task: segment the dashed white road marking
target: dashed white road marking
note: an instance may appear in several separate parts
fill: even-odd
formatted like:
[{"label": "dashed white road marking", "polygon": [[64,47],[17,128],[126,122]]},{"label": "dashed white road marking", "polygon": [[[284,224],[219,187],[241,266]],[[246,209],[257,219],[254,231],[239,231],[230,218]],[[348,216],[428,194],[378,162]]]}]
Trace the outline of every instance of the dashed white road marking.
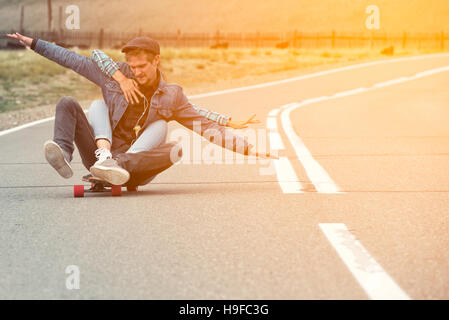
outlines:
[{"label": "dashed white road marking", "polygon": [[270,111],[268,115],[271,117],[273,117],[277,116],[277,115],[280,111],[280,109],[274,109]]},{"label": "dashed white road marking", "polygon": [[267,129],[275,131],[277,131],[277,122],[276,118],[272,117],[268,117],[267,120]]},{"label": "dashed white road marking", "polygon": [[338,254],[370,299],[381,300],[409,300],[410,298],[395,282],[376,261],[363,246],[348,230],[346,226],[342,223],[321,223],[319,226],[331,244]]},{"label": "dashed white road marking", "polygon": [[285,147],[280,136],[278,132],[269,132],[270,145],[270,149],[275,150],[284,150],[285,148]]},{"label": "dashed white road marking", "polygon": [[278,182],[284,194],[289,194],[302,193],[302,187],[290,162],[287,157],[280,157],[280,160],[272,160],[275,166]]},{"label": "dashed white road marking", "polygon": [[[283,193],[287,194],[291,194],[302,193],[302,185],[301,185],[293,167],[290,161],[287,157],[280,157],[280,159],[272,160],[277,177],[278,182]],[[267,128],[270,130],[269,135],[270,146],[270,150],[277,151],[285,149],[285,147],[279,134],[277,130],[277,119],[273,117],[267,117]],[[270,114],[275,116],[280,110],[275,108]]]}]

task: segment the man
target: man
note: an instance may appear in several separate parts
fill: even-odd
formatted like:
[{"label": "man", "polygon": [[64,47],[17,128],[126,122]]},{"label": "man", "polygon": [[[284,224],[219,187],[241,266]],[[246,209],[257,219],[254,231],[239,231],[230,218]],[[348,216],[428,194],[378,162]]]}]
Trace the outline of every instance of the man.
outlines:
[{"label": "man", "polygon": [[77,145],[84,165],[96,176],[116,185],[125,184],[136,186],[168,168],[181,158],[182,152],[180,146],[174,143],[165,143],[146,151],[131,153],[125,152],[142,137],[144,132],[154,123],[159,120],[169,121],[174,120],[192,130],[195,121],[200,123],[200,134],[204,136],[210,128],[221,134],[221,139],[211,139],[211,141],[231,150],[245,154],[259,156],[244,139],[231,133],[198,113],[189,101],[178,84],[167,84],[160,76],[158,65],[160,57],[159,43],[149,38],[137,38],[130,41],[122,50],[131,52],[126,55],[127,64],[120,64],[120,70],[124,76],[135,79],[144,95],[141,106],[132,109],[118,83],[104,74],[93,60],[66,49],[44,41],[30,38],[16,33],[8,36],[16,39],[39,54],[61,65],[71,69],[98,85],[102,90],[104,100],[109,109],[111,129],[113,133],[112,146],[107,145],[110,141],[101,141],[112,150],[112,158],[107,157],[99,163],[95,157],[95,152],[98,148],[94,133],[77,101],[66,97],[60,100],[56,107],[54,141],[47,141],[44,146],[47,161],[64,177],[70,177],[72,173],[70,165],[74,148],[73,141]]}]

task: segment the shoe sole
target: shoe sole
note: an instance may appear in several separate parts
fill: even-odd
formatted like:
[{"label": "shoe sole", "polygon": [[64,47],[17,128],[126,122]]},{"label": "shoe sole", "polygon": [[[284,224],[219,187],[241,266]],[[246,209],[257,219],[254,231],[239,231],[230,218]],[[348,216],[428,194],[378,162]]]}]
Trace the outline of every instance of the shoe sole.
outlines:
[{"label": "shoe sole", "polygon": [[130,177],[129,172],[124,169],[120,168],[114,168],[98,165],[97,165],[90,168],[90,171],[94,177],[97,177],[104,180],[109,183],[113,185],[122,185],[126,183],[129,179]]},{"label": "shoe sole", "polygon": [[61,149],[57,144],[52,141],[47,141],[44,145],[44,149],[45,157],[48,163],[63,177],[67,179],[73,176],[73,171],[70,165],[65,158]]}]

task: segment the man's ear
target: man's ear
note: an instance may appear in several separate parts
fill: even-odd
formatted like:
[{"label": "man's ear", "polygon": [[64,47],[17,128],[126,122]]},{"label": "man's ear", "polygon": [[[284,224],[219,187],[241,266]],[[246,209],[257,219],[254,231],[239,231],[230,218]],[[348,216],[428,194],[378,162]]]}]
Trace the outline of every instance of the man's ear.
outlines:
[{"label": "man's ear", "polygon": [[156,55],[153,60],[152,64],[155,66],[157,66],[159,64],[160,60],[160,55]]}]

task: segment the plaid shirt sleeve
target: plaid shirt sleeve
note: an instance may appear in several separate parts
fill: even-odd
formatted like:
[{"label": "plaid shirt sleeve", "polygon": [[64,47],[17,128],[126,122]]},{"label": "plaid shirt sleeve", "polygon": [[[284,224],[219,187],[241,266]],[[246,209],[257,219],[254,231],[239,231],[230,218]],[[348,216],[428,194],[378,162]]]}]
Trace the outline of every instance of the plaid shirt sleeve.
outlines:
[{"label": "plaid shirt sleeve", "polygon": [[93,50],[91,54],[91,57],[98,66],[107,76],[112,77],[113,75],[119,68],[118,64],[111,59],[110,57],[100,50]]},{"label": "plaid shirt sleeve", "polygon": [[219,125],[226,126],[230,118],[229,116],[223,115],[219,113],[215,112],[202,108],[199,107],[193,104],[192,105],[192,106],[198,113],[206,118],[219,124]]}]

